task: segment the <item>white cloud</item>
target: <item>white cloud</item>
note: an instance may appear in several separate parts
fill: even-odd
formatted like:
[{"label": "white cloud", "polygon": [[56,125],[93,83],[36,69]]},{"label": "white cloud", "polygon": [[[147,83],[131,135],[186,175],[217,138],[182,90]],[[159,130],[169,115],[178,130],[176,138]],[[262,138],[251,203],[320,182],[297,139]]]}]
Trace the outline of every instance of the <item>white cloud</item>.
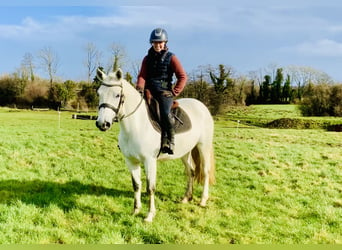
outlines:
[{"label": "white cloud", "polygon": [[85,22],[83,17],[56,17],[52,18],[48,21],[44,20],[37,20],[30,17],[27,17],[22,20],[20,24],[10,25],[0,25],[0,38],[22,41],[51,41],[71,39],[77,36],[78,32],[88,29],[87,23]]},{"label": "white cloud", "polygon": [[333,25],[327,29],[333,33],[342,33],[342,25]]},{"label": "white cloud", "polygon": [[122,6],[117,9],[119,9],[118,14],[107,16],[90,17],[85,21],[92,25],[98,25],[106,27],[112,27],[116,25],[119,25],[135,27],[147,26],[164,25],[177,28],[191,28],[195,26],[200,27],[212,27],[212,25],[219,22],[217,9],[214,7],[207,7],[199,6],[190,8],[192,9],[176,6]]},{"label": "white cloud", "polygon": [[[291,8],[275,6],[251,5],[244,4],[228,5],[230,4],[216,6],[199,4],[195,5],[186,5],[151,5],[145,6],[141,5],[113,6],[101,7],[104,13],[96,16],[66,16],[52,17],[48,20],[35,20],[29,17],[23,20],[21,24],[17,25],[0,25],[0,37],[15,38],[26,36],[40,36],[53,37],[56,32],[69,36],[75,35],[79,32],[95,29],[120,27],[124,28],[133,29],[144,27],[162,26],[184,32],[184,30],[205,32],[212,31],[218,32],[219,35],[232,33],[231,32],[248,35],[253,34],[258,35],[294,33],[301,33],[315,32],[318,30],[324,30],[326,23],[317,17],[306,13],[303,9],[298,13],[292,13]],[[60,34],[58,38],[62,38]]]},{"label": "white cloud", "polygon": [[168,28],[183,29],[190,29],[195,28],[205,30],[217,27],[222,25],[222,21],[218,15],[218,11],[216,7],[209,7],[197,6],[190,9],[177,6],[120,6],[118,7],[113,7],[113,12],[109,6],[103,15],[93,16],[69,15],[71,16],[50,16],[48,20],[40,20],[27,17],[18,24],[12,25],[4,24],[0,26],[0,37],[4,38],[17,39],[29,38],[34,39],[38,37],[54,38],[63,39],[62,34],[69,37],[77,35],[78,32],[97,30],[104,28],[127,27],[127,32],[130,32],[129,28],[134,29],[141,27],[145,27],[164,26]]},{"label": "white cloud", "polygon": [[0,25],[0,37],[7,38],[18,38],[29,35],[36,32],[40,32],[43,28],[43,26],[39,23],[29,17],[27,17],[22,21],[21,25]]},{"label": "white cloud", "polygon": [[338,57],[342,56],[342,43],[327,39],[323,39],[315,42],[305,42],[300,44],[295,47],[295,50],[301,54],[306,55],[330,57]]}]

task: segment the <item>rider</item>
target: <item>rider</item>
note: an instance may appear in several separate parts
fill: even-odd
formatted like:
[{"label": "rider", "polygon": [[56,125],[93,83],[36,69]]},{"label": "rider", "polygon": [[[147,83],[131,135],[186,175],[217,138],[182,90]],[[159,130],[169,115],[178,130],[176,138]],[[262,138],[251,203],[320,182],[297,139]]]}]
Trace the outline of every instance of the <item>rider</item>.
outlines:
[{"label": "rider", "polygon": [[[161,117],[162,137],[161,151],[164,153],[173,154],[174,148],[174,140],[175,132],[173,122],[170,113],[173,101],[173,97],[179,95],[185,87],[187,79],[187,76],[178,58],[172,53],[168,51],[168,47],[166,45],[168,40],[168,36],[166,30],[161,28],[156,28],[151,32],[149,41],[152,45],[147,54],[143,59],[136,86],[139,91],[143,91],[145,88],[149,90],[154,98],[159,102],[160,112]],[[177,80],[173,88],[172,84],[172,80],[174,73],[177,79]]]}]

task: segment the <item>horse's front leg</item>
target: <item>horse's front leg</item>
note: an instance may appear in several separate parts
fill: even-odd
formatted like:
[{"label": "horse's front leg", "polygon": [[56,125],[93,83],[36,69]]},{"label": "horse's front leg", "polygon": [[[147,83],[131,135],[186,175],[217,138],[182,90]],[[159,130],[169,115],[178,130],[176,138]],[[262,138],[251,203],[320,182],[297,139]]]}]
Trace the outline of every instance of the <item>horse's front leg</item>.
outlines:
[{"label": "horse's front leg", "polygon": [[141,206],[141,169],[139,164],[136,164],[127,159],[126,158],[126,163],[129,169],[131,174],[132,182],[134,193],[134,205],[133,214],[137,214],[140,212]]},{"label": "horse's front leg", "polygon": [[146,222],[152,222],[154,217],[155,217],[156,212],[155,203],[155,199],[156,179],[156,168],[157,164],[155,158],[153,158],[145,161],[144,165],[145,165],[146,176],[147,180],[147,192],[149,196],[149,210],[146,218],[145,219]]}]

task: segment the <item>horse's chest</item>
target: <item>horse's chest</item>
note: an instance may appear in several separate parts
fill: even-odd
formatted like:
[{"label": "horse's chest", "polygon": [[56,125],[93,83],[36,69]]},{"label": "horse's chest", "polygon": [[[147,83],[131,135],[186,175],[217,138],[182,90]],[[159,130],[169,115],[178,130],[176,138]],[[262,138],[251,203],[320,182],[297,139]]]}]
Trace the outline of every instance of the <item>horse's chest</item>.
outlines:
[{"label": "horse's chest", "polygon": [[141,159],[143,155],[147,155],[151,156],[155,154],[158,154],[160,145],[160,143],[152,137],[152,138],[147,139],[142,136],[132,135],[127,136],[127,134],[120,134],[118,144],[119,142],[119,147],[122,153],[126,158],[130,158]]},{"label": "horse's chest", "polygon": [[131,140],[133,139],[126,136],[120,136],[118,141],[121,152],[127,157],[133,155],[131,154],[136,154],[137,150],[138,150],[138,146],[135,141],[136,140]]}]

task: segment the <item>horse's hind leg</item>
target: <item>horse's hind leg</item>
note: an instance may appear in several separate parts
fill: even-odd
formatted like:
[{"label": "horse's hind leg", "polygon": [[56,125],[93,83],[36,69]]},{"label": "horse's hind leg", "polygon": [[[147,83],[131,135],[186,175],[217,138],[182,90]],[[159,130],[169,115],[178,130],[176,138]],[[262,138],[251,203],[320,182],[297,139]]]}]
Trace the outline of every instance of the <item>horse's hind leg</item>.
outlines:
[{"label": "horse's hind leg", "polygon": [[182,200],[182,203],[187,203],[187,202],[192,200],[193,191],[194,173],[194,163],[191,154],[191,152],[189,152],[189,153],[182,157],[182,161],[185,167],[185,170],[187,174],[187,186],[186,191]]},{"label": "horse's hind leg", "polygon": [[210,178],[211,158],[211,149],[202,144],[198,144],[199,157],[200,157],[202,171],[203,177],[202,175],[203,181],[203,189],[200,204],[201,207],[205,207],[207,201],[209,197],[209,190]]}]

